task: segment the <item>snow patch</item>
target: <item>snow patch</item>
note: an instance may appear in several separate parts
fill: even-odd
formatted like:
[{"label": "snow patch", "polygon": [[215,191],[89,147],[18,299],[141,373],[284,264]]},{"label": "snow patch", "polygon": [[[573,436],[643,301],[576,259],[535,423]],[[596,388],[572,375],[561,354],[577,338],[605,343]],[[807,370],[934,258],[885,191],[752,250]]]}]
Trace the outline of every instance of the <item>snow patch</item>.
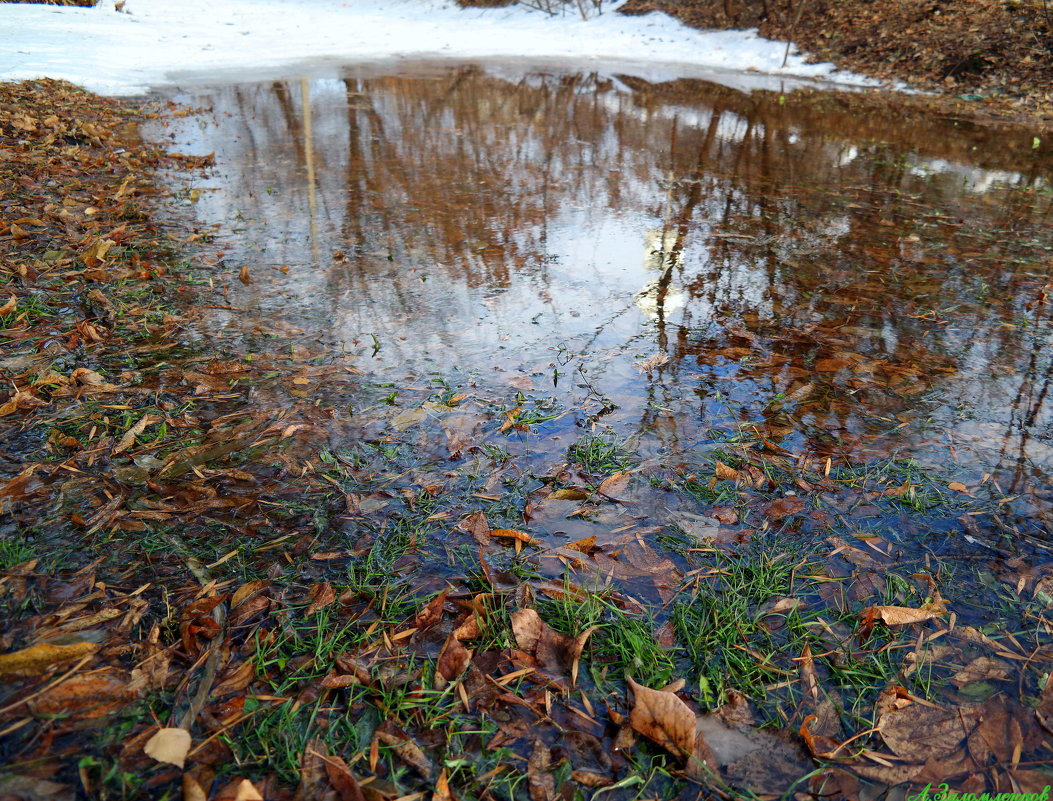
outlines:
[{"label": "snow patch", "polygon": [[832,64],[810,64],[793,51],[783,67],[786,45],[760,37],[755,31],[697,31],[659,12],[641,16],[621,16],[610,9],[587,21],[573,15],[553,16],[520,5],[487,9],[460,9],[450,0],[131,0],[116,12],[112,0],[103,0],[98,7],[86,8],[14,3],[0,4],[0,80],[62,78],[104,95],[129,95],[176,85],[259,80],[302,74],[317,77],[340,74],[341,66],[382,62],[388,68],[414,61],[500,59],[556,60],[564,68],[577,61],[585,69],[609,71],[614,63],[653,80],[703,76],[737,88],[772,87],[772,79],[817,79],[843,86],[877,85],[864,77],[835,70]]}]

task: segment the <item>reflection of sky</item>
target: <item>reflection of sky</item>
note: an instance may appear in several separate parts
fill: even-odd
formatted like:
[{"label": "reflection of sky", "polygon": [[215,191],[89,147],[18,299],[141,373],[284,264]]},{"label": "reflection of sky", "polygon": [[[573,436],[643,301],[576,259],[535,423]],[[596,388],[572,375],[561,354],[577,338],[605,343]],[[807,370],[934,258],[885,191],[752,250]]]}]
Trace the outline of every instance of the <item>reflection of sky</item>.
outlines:
[{"label": "reflection of sky", "polygon": [[[217,174],[204,185],[194,212],[203,225],[220,224],[228,264],[249,266],[254,283],[231,289],[234,305],[247,307],[260,328],[281,320],[334,348],[368,346],[374,333],[383,345],[378,358],[360,365],[389,376],[449,369],[550,371],[555,359],[589,365],[595,390],[616,397],[620,410],[607,421],[634,425],[660,407],[673,416],[678,437],[694,438],[727,409],[698,414],[712,396],[728,396],[758,418],[771,398],[813,381],[823,388],[803,420],[835,418],[845,431],[863,430],[875,416],[896,423],[900,413],[925,414],[931,428],[898,433],[902,440],[931,438],[933,426],[973,432],[979,423],[1007,423],[1028,354],[1007,348],[1000,311],[970,302],[977,274],[944,255],[947,233],[912,229],[932,242],[880,227],[897,214],[910,220],[922,203],[972,224],[989,225],[1001,214],[999,198],[977,200],[986,187],[1020,179],[1023,173],[977,168],[930,156],[889,157],[890,145],[847,139],[834,127],[815,135],[816,123],[752,119],[755,102],[736,107],[726,91],[712,104],[700,88],[695,106],[640,95],[615,82],[553,74],[513,84],[476,72],[411,79],[323,80],[220,88],[188,99],[213,110],[211,122],[190,117],[170,123],[177,149],[216,153]],[[762,355],[741,356],[752,343],[721,333],[729,324],[737,330],[765,328],[780,359],[768,378],[746,372]],[[918,281],[963,298],[968,330],[927,322],[923,307],[955,304],[912,287]],[[929,381],[975,406],[964,414],[933,404],[927,390],[901,396],[874,383],[880,379],[900,387]],[[808,373],[816,359],[846,356],[870,364],[863,376]],[[663,227],[679,253],[667,273],[644,252]],[[673,357],[654,387],[631,365],[658,349]],[[210,327],[236,341],[247,325],[243,316],[216,309]],[[665,325],[633,299],[667,285]],[[910,353],[924,351],[952,370],[911,373]],[[568,406],[580,401],[581,384],[562,387]],[[1040,407],[1027,424],[1038,431],[1050,418]],[[311,139],[305,137],[304,93],[310,100]],[[1041,381],[1048,357],[1042,356],[1031,381]],[[780,320],[796,334],[779,343]],[[785,442],[799,448],[808,437],[801,431]],[[315,165],[314,193],[307,182],[307,161]],[[865,202],[846,206],[849,191]],[[713,358],[698,342],[724,354]]]}]

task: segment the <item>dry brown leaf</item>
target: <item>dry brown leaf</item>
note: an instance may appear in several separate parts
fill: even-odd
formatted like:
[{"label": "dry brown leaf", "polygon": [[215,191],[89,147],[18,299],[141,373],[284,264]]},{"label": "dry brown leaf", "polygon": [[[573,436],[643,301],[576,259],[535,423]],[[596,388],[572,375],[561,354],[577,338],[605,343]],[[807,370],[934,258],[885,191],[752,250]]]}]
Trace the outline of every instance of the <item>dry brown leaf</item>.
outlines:
[{"label": "dry brown leaf", "polygon": [[533,652],[540,638],[542,630],[545,625],[535,609],[528,608],[518,610],[510,615],[513,632],[518,646],[522,651]]},{"label": "dry brown leaf", "polygon": [[771,520],[776,521],[781,520],[789,516],[802,512],[805,508],[806,504],[804,500],[796,496],[787,496],[775,500],[766,505],[763,510],[764,515]]},{"label": "dry brown leaf", "polygon": [[460,676],[469,665],[471,658],[471,653],[452,632],[439,655],[436,666],[436,671],[447,682],[453,681]]},{"label": "dry brown leaf", "polygon": [[739,516],[735,509],[728,507],[715,507],[710,512],[711,516],[724,525],[734,525],[738,522]]},{"label": "dry brown leaf", "polygon": [[29,391],[18,390],[11,398],[0,406],[0,417],[7,416],[21,410],[36,408],[48,405],[46,402],[38,398]]},{"label": "dry brown leaf", "polygon": [[629,677],[627,681],[634,694],[634,701],[630,716],[630,724],[633,730],[643,735],[672,754],[684,759],[687,763],[689,774],[696,777],[707,775],[706,767],[715,768],[716,764],[703,737],[697,733],[696,714],[675,694],[643,687]]},{"label": "dry brown leaf", "polygon": [[572,780],[588,788],[593,789],[609,785],[614,781],[609,777],[593,771],[585,770],[574,770],[571,776]]},{"label": "dry brown leaf", "polygon": [[361,787],[345,761],[340,756],[330,755],[322,759],[329,783],[337,793],[341,801],[365,801],[365,796]]},{"label": "dry brown leaf", "polygon": [[208,797],[198,780],[188,773],[184,773],[182,777],[182,801],[208,801]]},{"label": "dry brown leaf", "polygon": [[715,467],[715,475],[718,480],[730,480],[735,481],[739,479],[740,475],[739,471],[717,460]]},{"label": "dry brown leaf", "polygon": [[[431,801],[456,801],[456,797],[453,794],[449,786],[449,781],[447,775],[446,768],[444,767],[437,778],[432,796]],[[354,801],[351,799],[341,799],[341,801]]]},{"label": "dry brown leaf", "polygon": [[114,455],[122,453],[130,448],[134,445],[136,437],[144,432],[146,428],[154,423],[158,422],[161,418],[157,416],[149,414],[145,414],[132,426],[123,435],[113,450]]},{"label": "dry brown leaf", "polygon": [[235,609],[261,593],[271,584],[271,580],[253,580],[244,584],[236,590],[231,598],[231,610]]},{"label": "dry brown leaf", "polygon": [[334,603],[336,599],[336,594],[334,589],[329,582],[319,582],[313,584],[309,589],[308,593],[311,603],[305,614],[310,616]]},{"label": "dry brown leaf", "polygon": [[14,312],[17,308],[17,298],[13,293],[6,302],[0,308],[0,315],[6,315]]},{"label": "dry brown leaf", "polygon": [[549,771],[551,760],[551,751],[539,740],[535,740],[527,766],[528,788],[531,801],[551,801],[555,796],[555,778]]},{"label": "dry brown leaf", "polygon": [[392,747],[397,756],[413,768],[425,779],[430,779],[433,770],[431,762],[421,749],[412,740],[378,729],[377,736],[381,742]]},{"label": "dry brown leaf", "polygon": [[623,497],[631,479],[631,473],[627,471],[621,471],[604,480],[600,485],[598,489],[599,494],[616,501]]},{"label": "dry brown leaf", "polygon": [[917,762],[945,758],[957,750],[971,733],[976,724],[975,718],[962,714],[962,710],[949,710],[913,703],[898,709],[892,708],[879,717],[877,728],[886,745],[896,755]]},{"label": "dry brown leaf", "polygon": [[485,545],[489,543],[491,529],[483,512],[477,512],[457,523],[457,528],[467,533],[471,534],[478,544]]},{"label": "dry brown leaf", "polygon": [[246,660],[232,669],[228,668],[224,678],[213,687],[211,695],[218,698],[240,692],[246,688],[255,677],[255,667],[252,660]]},{"label": "dry brown leaf", "polygon": [[958,687],[962,687],[973,682],[987,680],[1008,680],[1011,676],[1011,669],[1007,662],[990,657],[978,657],[970,662],[951,679],[952,683]]},{"label": "dry brown leaf", "polygon": [[437,624],[442,618],[445,602],[449,591],[447,588],[430,601],[415,618],[414,623],[415,627],[422,630],[427,629]]},{"label": "dry brown leaf", "polygon": [[0,675],[35,676],[43,673],[52,666],[67,663],[95,653],[101,646],[95,643],[83,642],[70,645],[61,645],[39,644],[11,653],[0,655]]},{"label": "dry brown leaf", "polygon": [[182,769],[192,744],[192,737],[187,729],[176,727],[160,728],[145,744],[143,750],[147,755],[160,762],[174,765]]},{"label": "dry brown leaf", "polygon": [[918,623],[937,618],[946,613],[941,605],[936,604],[917,608],[897,606],[873,606],[864,610],[861,614],[864,618],[873,619],[878,619],[890,626]]},{"label": "dry brown leaf", "polygon": [[589,555],[598,550],[596,543],[596,536],[594,535],[581,539],[563,546],[562,547],[566,549],[573,550]]}]

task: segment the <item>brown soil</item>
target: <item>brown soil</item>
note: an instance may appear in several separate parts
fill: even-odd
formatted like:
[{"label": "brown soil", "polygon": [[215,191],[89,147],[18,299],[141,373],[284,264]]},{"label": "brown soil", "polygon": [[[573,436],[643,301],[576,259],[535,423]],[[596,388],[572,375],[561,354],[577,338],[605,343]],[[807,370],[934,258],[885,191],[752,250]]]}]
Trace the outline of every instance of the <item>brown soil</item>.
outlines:
[{"label": "brown soil", "polygon": [[818,60],[828,60],[845,69],[939,93],[942,99],[936,103],[950,110],[978,112],[982,115],[1014,116],[1041,121],[1053,120],[1053,7],[1042,0],[817,0],[630,0],[620,11],[633,15],[661,10],[696,28],[756,27],[766,37],[791,41]]}]

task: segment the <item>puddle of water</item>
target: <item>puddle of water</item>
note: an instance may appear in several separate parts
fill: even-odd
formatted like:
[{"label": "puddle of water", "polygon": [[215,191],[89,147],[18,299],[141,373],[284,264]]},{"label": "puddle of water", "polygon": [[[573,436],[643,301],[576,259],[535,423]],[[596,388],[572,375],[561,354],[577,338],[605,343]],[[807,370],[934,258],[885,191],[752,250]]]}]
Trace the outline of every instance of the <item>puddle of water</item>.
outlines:
[{"label": "puddle of water", "polygon": [[[383,77],[373,75],[200,89],[176,99],[213,113],[174,121],[160,133],[178,149],[217,155],[214,175],[196,187],[194,213],[203,228],[218,224],[224,262],[250,281],[230,284],[228,309],[211,309],[199,329],[241,353],[292,343],[325,358],[348,353],[368,384],[434,388],[438,379],[477,398],[533,409],[537,420],[530,432],[508,437],[476,419],[463,420],[462,438],[489,438],[540,464],[559,464],[580,430],[600,424],[648,458],[689,468],[712,449],[744,441],[821,463],[865,464],[890,457],[911,458],[973,488],[991,475],[1034,533],[1043,534],[1050,501],[1046,478],[1053,442],[1048,394],[1053,371],[1049,342],[1051,151],[1024,131],[979,130],[963,123],[862,110],[858,99],[805,94],[743,93],[692,79],[655,85],[627,77],[549,73],[508,77],[476,66]],[[423,445],[448,458],[447,436]],[[355,402],[352,393],[324,399],[335,406]]]}]

